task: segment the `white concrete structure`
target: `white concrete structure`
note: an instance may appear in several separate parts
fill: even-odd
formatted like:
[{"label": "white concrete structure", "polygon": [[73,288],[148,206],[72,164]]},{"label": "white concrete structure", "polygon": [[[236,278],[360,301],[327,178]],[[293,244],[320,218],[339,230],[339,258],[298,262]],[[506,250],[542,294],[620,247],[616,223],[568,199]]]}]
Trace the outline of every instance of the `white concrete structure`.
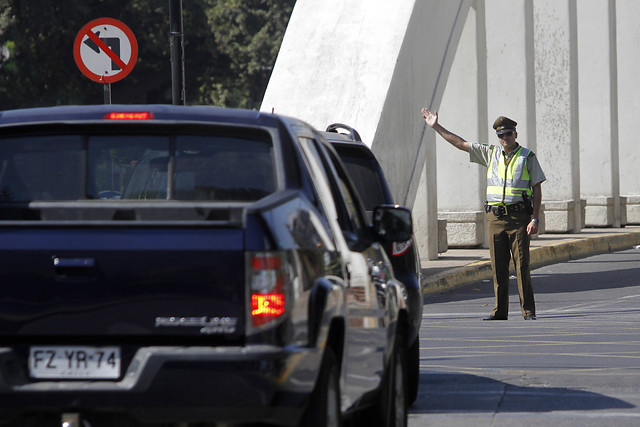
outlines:
[{"label": "white concrete structure", "polygon": [[[480,5],[469,10],[448,80],[456,84],[447,84],[439,111],[441,122],[451,130],[471,141],[486,141],[488,136],[486,102],[487,104],[487,74],[486,51],[483,47],[486,23],[485,15]],[[483,207],[486,182],[486,169],[469,162],[469,156],[445,143],[438,137],[437,145],[438,183],[453,183],[457,185],[438,185],[439,218],[447,220],[447,241],[450,246],[478,246],[484,242],[486,233]],[[435,105],[429,106],[438,109]]]},{"label": "white concrete structure", "polygon": [[617,128],[619,159],[620,194],[626,198],[626,219],[628,224],[640,224],[640,168],[638,164],[640,160],[640,145],[636,142],[637,134],[636,124],[640,113],[640,82],[637,71],[640,60],[640,25],[638,25],[638,16],[640,16],[640,3],[636,0],[616,0],[614,4],[616,28],[615,35],[615,46],[617,53],[617,111],[618,115]]},{"label": "white concrete structure", "polygon": [[581,196],[586,199],[585,222],[587,226],[612,226],[619,227],[626,222],[626,209],[625,199],[620,197],[617,85],[617,67],[615,3],[597,0],[583,0],[577,3],[578,43],[579,97],[582,107],[579,117]]},{"label": "white concrete structure", "polygon": [[321,130],[334,121],[354,126],[380,159],[397,201],[413,208],[417,234],[423,258],[435,259],[442,248],[438,248],[438,217],[442,230],[446,221],[448,246],[486,245],[483,206],[486,169],[469,163],[467,154],[454,149],[423,124],[419,111],[423,105],[439,111],[441,124],[468,140],[497,144],[491,125],[497,116],[506,115],[518,122],[518,141],[535,151],[548,177],[543,186],[544,232],[578,232],[584,225],[622,227],[626,222],[640,224],[640,145],[634,143],[633,126],[640,112],[639,84],[634,71],[640,63],[640,27],[634,22],[640,11],[640,2],[633,0],[371,0],[297,0],[261,109],[300,117]]}]

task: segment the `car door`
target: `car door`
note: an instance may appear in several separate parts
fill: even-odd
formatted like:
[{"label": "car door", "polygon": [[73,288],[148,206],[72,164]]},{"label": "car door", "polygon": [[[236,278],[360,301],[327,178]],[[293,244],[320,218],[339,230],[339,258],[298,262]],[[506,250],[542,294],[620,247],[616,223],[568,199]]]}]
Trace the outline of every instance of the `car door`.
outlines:
[{"label": "car door", "polygon": [[346,282],[346,291],[345,347],[342,376],[342,392],[343,406],[348,408],[366,392],[376,389],[380,384],[383,375],[390,334],[388,330],[396,314],[387,299],[388,287],[392,278],[390,263],[382,247],[374,241],[368,228],[360,202],[355,193],[345,171],[334,152],[314,139],[303,137],[300,142],[314,169],[321,171],[325,179],[322,197],[328,213],[335,219],[332,223],[343,253]]}]

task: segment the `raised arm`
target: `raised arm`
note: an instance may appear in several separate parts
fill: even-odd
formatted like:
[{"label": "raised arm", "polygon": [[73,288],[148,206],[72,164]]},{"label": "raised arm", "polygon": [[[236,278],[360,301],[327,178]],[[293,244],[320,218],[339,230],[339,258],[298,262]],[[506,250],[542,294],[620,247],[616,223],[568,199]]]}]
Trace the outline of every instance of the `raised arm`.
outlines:
[{"label": "raised arm", "polygon": [[465,140],[459,136],[449,131],[438,123],[438,113],[432,113],[428,108],[422,108],[422,116],[425,120],[428,126],[432,128],[444,139],[452,145],[462,151],[469,152],[469,143]]}]

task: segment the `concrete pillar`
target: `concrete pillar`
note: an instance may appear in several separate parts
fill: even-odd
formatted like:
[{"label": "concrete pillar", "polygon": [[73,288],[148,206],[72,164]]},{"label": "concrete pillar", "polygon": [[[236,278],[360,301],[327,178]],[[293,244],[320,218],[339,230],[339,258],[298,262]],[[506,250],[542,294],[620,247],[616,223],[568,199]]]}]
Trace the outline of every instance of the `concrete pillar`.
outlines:
[{"label": "concrete pillar", "polygon": [[585,225],[597,227],[620,227],[622,223],[619,178],[618,133],[617,76],[615,33],[616,26],[615,5],[614,0],[580,0],[577,4],[578,52],[579,72],[579,95],[580,185],[582,197],[586,200],[585,213]]},{"label": "concrete pillar", "polygon": [[535,0],[533,6],[535,72],[536,126],[536,151],[548,180],[543,186],[543,199],[545,203],[545,214],[546,232],[558,233],[579,232],[583,223],[582,204],[580,200],[580,169],[578,117],[578,86],[576,0]]},{"label": "concrete pillar", "polygon": [[[416,0],[406,30],[401,48],[394,64],[394,73],[387,89],[386,96],[371,148],[386,172],[396,202],[412,208],[419,224],[424,224],[415,232],[422,258],[437,259],[439,250],[439,224],[437,214],[437,166],[435,133],[425,124],[420,114],[420,108],[426,106],[437,110],[441,102],[466,17],[472,0],[463,0],[443,2],[438,0]],[[417,203],[419,190],[424,192],[423,203]],[[365,8],[371,7],[370,2],[361,2]]]},{"label": "concrete pillar", "polygon": [[617,46],[618,106],[618,133],[619,145],[620,193],[626,197],[626,223],[640,225],[640,145],[638,141],[638,119],[640,115],[640,79],[638,79],[638,67],[640,63],[640,27],[637,22],[640,15],[640,3],[636,0],[615,0],[617,37],[616,42]]},{"label": "concrete pillar", "polygon": [[[450,72],[439,113],[440,122],[451,131],[470,141],[487,141],[486,92],[486,54],[484,8],[484,1],[475,0],[469,11]],[[486,245],[485,220],[482,208],[485,200],[486,178],[486,169],[476,164],[470,163],[468,154],[457,149],[438,136],[437,141],[438,218],[447,221],[447,242],[449,247],[470,247]]]},{"label": "concrete pillar", "polygon": [[534,73],[534,66],[532,2],[528,0],[486,0],[486,14],[487,28],[492,30],[487,33],[488,100],[487,105],[489,124],[489,143],[493,145],[499,144],[491,125],[498,116],[504,115],[518,122],[517,130],[519,143],[535,152],[536,148],[535,82]]},{"label": "concrete pillar", "polygon": [[[486,0],[486,26],[488,30],[486,38],[487,62],[487,102],[488,120],[487,127],[489,134],[488,143],[497,146],[499,142],[491,126],[497,117],[503,115],[517,121],[518,143],[537,153],[536,122],[534,39],[533,1],[528,0]],[[539,233],[545,232],[544,204],[540,214]],[[545,169],[545,158],[538,158]],[[545,184],[543,184],[543,196],[545,193]]]}]

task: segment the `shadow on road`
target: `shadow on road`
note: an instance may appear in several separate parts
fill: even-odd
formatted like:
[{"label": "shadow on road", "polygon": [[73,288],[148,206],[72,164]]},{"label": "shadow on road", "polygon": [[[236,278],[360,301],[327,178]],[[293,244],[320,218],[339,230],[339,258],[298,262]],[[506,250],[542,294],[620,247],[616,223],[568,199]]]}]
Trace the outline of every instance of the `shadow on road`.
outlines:
[{"label": "shadow on road", "polygon": [[[640,268],[635,268],[631,269],[609,270],[597,272],[572,272],[569,279],[566,274],[558,274],[548,273],[546,269],[544,272],[533,272],[532,277],[534,288],[534,292],[538,294],[568,292],[580,292],[596,290],[616,289],[637,286],[638,282],[637,278],[640,273]],[[514,280],[510,280],[510,290],[513,281],[517,293],[517,282]]]},{"label": "shadow on road", "polygon": [[[595,290],[616,289],[637,286],[640,269],[637,265],[636,249],[631,251],[606,254],[607,260],[598,255],[588,258],[566,262],[562,268],[563,273],[558,273],[558,267],[551,265],[533,270],[532,277],[534,293],[538,295],[571,292],[579,292]],[[424,304],[487,298],[493,298],[493,280],[484,280],[465,285],[437,294],[424,295]],[[518,295],[517,279],[512,275],[510,279],[509,290],[510,295]],[[603,270],[602,266],[610,267]]]},{"label": "shadow on road", "polygon": [[622,400],[593,392],[559,387],[519,386],[484,377],[462,373],[421,372],[419,397],[411,409],[412,413],[519,412],[583,411],[590,410],[626,409],[636,407]]}]

